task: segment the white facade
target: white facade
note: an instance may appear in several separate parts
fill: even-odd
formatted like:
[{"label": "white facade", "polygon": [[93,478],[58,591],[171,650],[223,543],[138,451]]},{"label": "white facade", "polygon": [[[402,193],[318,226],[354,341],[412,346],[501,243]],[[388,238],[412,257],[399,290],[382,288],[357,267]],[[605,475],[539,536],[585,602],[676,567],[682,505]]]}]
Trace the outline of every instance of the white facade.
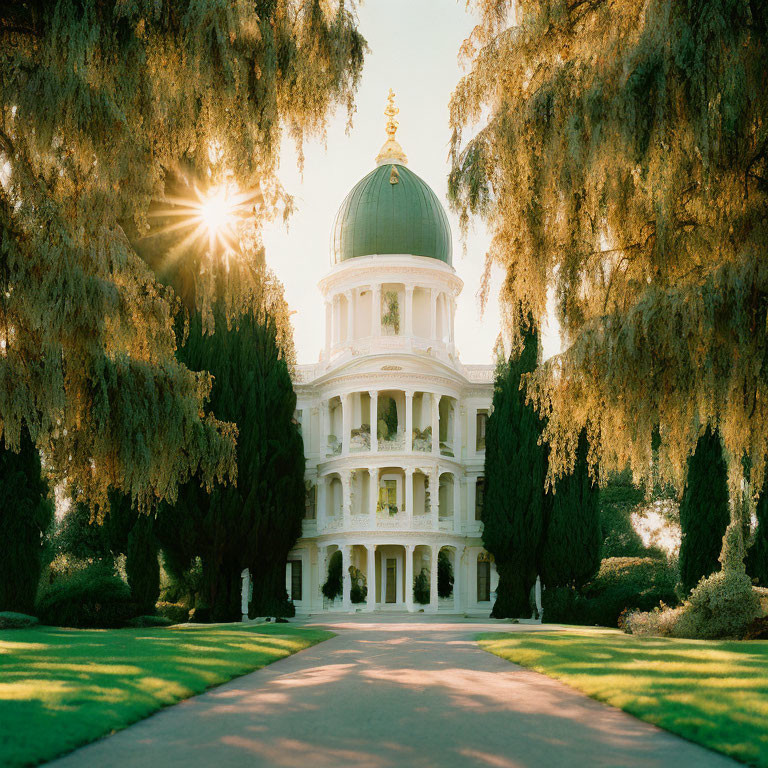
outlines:
[{"label": "white facade", "polygon": [[[462,366],[457,357],[454,342],[455,301],[463,286],[453,267],[435,258],[403,254],[355,257],[333,267],[319,286],[325,300],[325,349],[318,364],[296,367],[297,414],[305,445],[308,501],[302,536],[289,557],[285,584],[299,614],[329,610],[376,610],[389,609],[489,613],[497,579],[494,567],[482,546],[480,512],[484,466],[484,424],[492,399],[493,366]],[[439,550],[445,549],[454,571],[453,596],[438,600],[437,578],[430,578],[430,602],[425,605],[414,602],[413,578],[423,570],[436,575]],[[343,554],[343,598],[330,602],[321,594],[329,559],[336,550]],[[350,565],[368,587],[364,603],[352,604]]]}]

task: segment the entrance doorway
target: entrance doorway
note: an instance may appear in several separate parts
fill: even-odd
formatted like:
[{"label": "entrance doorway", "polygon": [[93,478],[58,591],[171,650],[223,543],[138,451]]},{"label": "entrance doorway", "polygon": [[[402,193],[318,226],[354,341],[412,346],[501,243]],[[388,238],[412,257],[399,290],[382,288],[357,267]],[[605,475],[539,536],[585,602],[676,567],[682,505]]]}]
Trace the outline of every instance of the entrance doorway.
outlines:
[{"label": "entrance doorway", "polygon": [[397,576],[397,560],[394,558],[387,558],[386,563],[386,580],[385,603],[393,603],[397,602],[396,598]]}]

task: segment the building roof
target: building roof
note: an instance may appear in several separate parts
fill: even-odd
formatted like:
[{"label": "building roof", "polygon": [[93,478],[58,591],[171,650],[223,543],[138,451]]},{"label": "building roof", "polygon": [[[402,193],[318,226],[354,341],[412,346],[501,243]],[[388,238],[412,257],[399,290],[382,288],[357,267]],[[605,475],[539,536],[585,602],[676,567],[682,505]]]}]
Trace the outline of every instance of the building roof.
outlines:
[{"label": "building roof", "polygon": [[337,264],[355,257],[382,254],[406,254],[437,259],[450,265],[452,261],[452,245],[450,228],[446,214],[439,200],[427,183],[400,162],[385,161],[358,182],[346,197],[337,214],[332,237],[332,262]]}]

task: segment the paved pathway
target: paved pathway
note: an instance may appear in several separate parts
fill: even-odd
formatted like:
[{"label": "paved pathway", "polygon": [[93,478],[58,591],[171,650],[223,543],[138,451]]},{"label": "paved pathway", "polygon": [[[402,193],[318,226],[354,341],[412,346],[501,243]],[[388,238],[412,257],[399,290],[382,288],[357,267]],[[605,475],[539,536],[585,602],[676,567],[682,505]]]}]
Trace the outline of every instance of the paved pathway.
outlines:
[{"label": "paved pathway", "polygon": [[161,712],[121,732],[79,750],[52,764],[60,768],[148,767],[171,768],[266,766],[281,768],[503,768],[585,766],[668,766],[672,768],[723,768],[737,764],[590,699],[564,685],[479,650],[473,639],[480,630],[536,630],[518,625],[482,623],[419,615],[382,618],[356,616],[306,622],[338,632],[335,638]]}]

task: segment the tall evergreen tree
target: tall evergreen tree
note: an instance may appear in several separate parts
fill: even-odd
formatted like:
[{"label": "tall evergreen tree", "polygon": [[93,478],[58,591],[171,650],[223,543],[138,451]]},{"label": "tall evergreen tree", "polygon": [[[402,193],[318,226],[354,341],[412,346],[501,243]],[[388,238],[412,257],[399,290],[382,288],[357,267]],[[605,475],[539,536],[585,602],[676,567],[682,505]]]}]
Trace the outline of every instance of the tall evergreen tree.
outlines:
[{"label": "tall evergreen tree", "polygon": [[146,615],[154,613],[160,589],[159,579],[160,575],[158,543],[154,531],[154,518],[148,515],[139,514],[127,538],[126,545],[126,559],[125,566],[128,585],[131,591],[132,599],[136,602],[140,614]]},{"label": "tall evergreen tree", "polygon": [[494,557],[499,580],[492,616],[499,618],[527,616],[530,612],[529,593],[537,578],[541,540],[544,529],[546,458],[545,448],[538,443],[544,426],[532,405],[527,402],[521,376],[536,369],[539,353],[538,334],[530,328],[524,337],[522,350],[518,356],[499,366],[494,389],[493,408],[486,429],[485,494],[483,542],[486,548]]},{"label": "tall evergreen tree", "polygon": [[681,542],[679,557],[681,582],[687,591],[693,588],[702,578],[720,569],[719,557],[722,548],[723,538],[730,519],[727,468],[720,437],[717,431],[708,428],[699,439],[694,453],[688,463],[688,471],[680,508]]},{"label": "tall evergreen tree", "polygon": [[278,324],[275,316],[285,306],[281,295],[261,312],[244,315],[229,329],[222,315],[216,318],[216,332],[207,336],[199,313],[191,319],[187,342],[179,351],[179,358],[192,370],[208,370],[214,377],[209,408],[220,417],[236,424],[239,432],[237,451],[238,485],[217,486],[209,493],[196,479],[181,489],[177,504],[160,508],[157,527],[162,546],[172,562],[184,564],[199,556],[203,567],[203,591],[214,620],[231,620],[240,616],[240,572],[249,567],[253,581],[253,609],[260,615],[285,611],[285,564],[288,553],[301,532],[301,523],[305,509],[304,458],[302,439],[294,419],[296,399],[282,346],[278,342]]},{"label": "tall evergreen tree", "polygon": [[747,571],[750,577],[757,580],[758,584],[763,587],[768,586],[768,476],[767,474],[755,509],[757,526],[752,544],[747,554]]},{"label": "tall evergreen tree", "polygon": [[569,586],[581,588],[600,568],[602,537],[600,515],[599,490],[597,483],[590,477],[587,454],[589,447],[586,431],[581,430],[573,472],[558,479],[551,503],[541,557],[541,572],[543,581],[546,587]]},{"label": "tall evergreen tree", "polygon": [[45,536],[53,520],[53,503],[48,497],[48,487],[41,475],[41,464],[38,452],[24,427],[21,436],[19,453],[0,447],[0,611],[33,612],[39,578],[43,567]]}]

